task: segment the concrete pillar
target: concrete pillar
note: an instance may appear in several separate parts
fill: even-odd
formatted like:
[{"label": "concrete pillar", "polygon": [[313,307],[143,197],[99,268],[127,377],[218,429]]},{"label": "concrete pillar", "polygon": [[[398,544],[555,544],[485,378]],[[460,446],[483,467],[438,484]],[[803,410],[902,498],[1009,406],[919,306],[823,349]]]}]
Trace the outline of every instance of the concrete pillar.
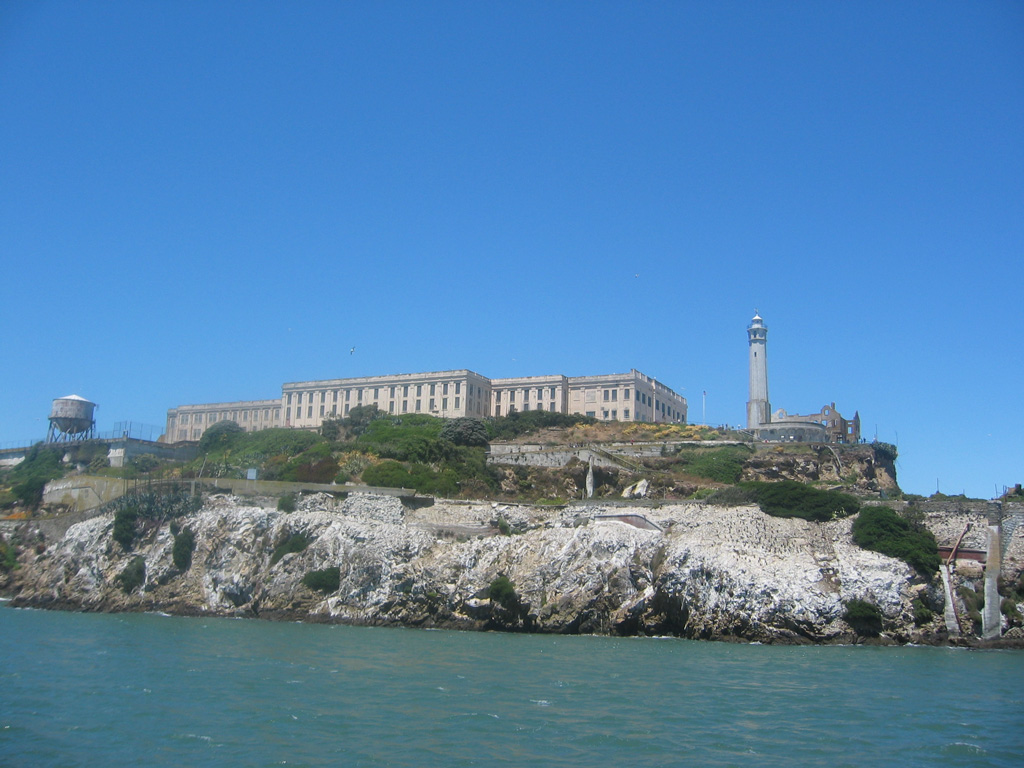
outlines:
[{"label": "concrete pillar", "polygon": [[998,579],[1001,569],[1001,511],[997,503],[990,505],[989,514],[989,522],[987,534],[987,551],[984,582],[984,597],[985,603],[982,613],[982,637],[986,639],[997,638],[1001,636],[1001,615],[1000,606],[1001,598],[998,592]]}]

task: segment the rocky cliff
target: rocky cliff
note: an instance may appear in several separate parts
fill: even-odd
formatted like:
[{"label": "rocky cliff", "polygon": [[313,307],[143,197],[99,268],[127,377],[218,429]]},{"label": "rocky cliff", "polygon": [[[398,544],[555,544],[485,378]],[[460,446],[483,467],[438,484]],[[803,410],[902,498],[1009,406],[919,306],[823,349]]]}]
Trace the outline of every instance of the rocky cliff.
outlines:
[{"label": "rocky cliff", "polygon": [[[113,515],[104,515],[73,525],[61,540],[26,550],[8,588],[15,605],[109,611],[147,610],[173,613],[332,621],[365,624],[579,633],[648,634],[769,642],[852,642],[858,639],[842,618],[845,602],[857,597],[878,605],[884,616],[884,637],[897,642],[941,642],[941,593],[921,582],[904,562],[863,550],[851,543],[849,519],[821,524],[769,517],[754,507],[723,508],[691,502],[639,507],[582,505],[557,508],[450,502],[410,510],[394,498],[354,495],[340,502],[325,494],[305,498],[293,514],[233,497],[214,497],[198,512],[175,522],[195,535],[191,565],[182,571],[173,564],[174,536],[168,523],[151,527],[128,553],[113,538]],[[325,595],[302,584],[310,571],[338,567],[339,588]],[[937,620],[927,626],[914,626],[913,599],[935,604]],[[516,593],[500,601],[488,599],[488,587],[501,575],[511,580]],[[272,551],[295,533],[309,544],[272,562]],[[142,557],[141,585],[126,591],[118,577]]]}]

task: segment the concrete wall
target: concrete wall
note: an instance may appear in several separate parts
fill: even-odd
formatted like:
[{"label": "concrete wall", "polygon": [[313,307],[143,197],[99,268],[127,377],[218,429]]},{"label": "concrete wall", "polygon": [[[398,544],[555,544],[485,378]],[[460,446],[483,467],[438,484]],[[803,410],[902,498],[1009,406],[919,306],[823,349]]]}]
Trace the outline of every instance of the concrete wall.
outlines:
[{"label": "concrete wall", "polygon": [[135,483],[123,479],[97,476],[79,475],[49,482],[45,487],[43,497],[43,505],[59,504],[78,511],[91,509],[120,496]]}]

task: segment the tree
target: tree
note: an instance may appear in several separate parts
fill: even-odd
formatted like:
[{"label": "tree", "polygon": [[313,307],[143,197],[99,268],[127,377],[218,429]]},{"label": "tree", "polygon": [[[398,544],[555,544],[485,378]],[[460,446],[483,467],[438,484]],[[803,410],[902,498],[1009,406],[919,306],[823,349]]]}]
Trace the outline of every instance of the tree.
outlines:
[{"label": "tree", "polygon": [[239,435],[244,434],[244,430],[234,421],[226,420],[215,423],[204,432],[199,442],[199,453],[206,453],[231,447]]},{"label": "tree", "polygon": [[488,446],[487,430],[485,424],[479,419],[464,417],[451,419],[445,423],[440,432],[440,438],[448,440],[456,445],[467,446]]}]

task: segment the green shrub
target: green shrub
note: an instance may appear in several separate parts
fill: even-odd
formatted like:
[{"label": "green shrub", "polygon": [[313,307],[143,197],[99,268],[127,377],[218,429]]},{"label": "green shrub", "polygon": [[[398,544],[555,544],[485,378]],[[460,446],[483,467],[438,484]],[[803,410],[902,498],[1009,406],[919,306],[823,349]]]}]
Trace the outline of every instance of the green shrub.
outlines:
[{"label": "green shrub", "polygon": [[914,599],[912,603],[914,614],[914,619],[915,625],[920,626],[930,623],[934,617],[933,612],[919,599]]},{"label": "green shrub", "polygon": [[186,528],[175,534],[172,552],[172,557],[175,567],[179,570],[183,572],[188,570],[192,561],[192,557],[195,547],[195,535],[190,529]]},{"label": "green shrub", "polygon": [[18,568],[17,556],[17,552],[15,547],[0,535],[0,571],[9,572]]},{"label": "green shrub", "polygon": [[216,423],[205,430],[199,441],[198,449],[201,454],[222,451],[235,445],[240,437],[245,434],[243,428],[234,421],[224,420]]},{"label": "green shrub", "polygon": [[503,517],[499,517],[497,522],[497,526],[501,534],[505,536],[510,536],[512,532],[511,526],[507,520]]},{"label": "green shrub", "polygon": [[917,529],[907,520],[901,517],[887,506],[864,507],[853,524],[852,533],[854,542],[863,548],[903,560],[925,577],[930,576],[938,570],[941,562],[934,536],[923,528]]},{"label": "green shrub", "polygon": [[878,607],[871,603],[860,599],[854,599],[846,602],[846,609],[843,618],[854,630],[858,635],[877,636],[882,630],[882,614]]},{"label": "green shrub", "polygon": [[136,589],[144,583],[146,574],[145,561],[142,556],[136,556],[122,572],[115,579],[120,585],[125,593],[130,593]]},{"label": "green shrub", "polygon": [[139,511],[137,507],[133,505],[131,506],[123,506],[115,512],[112,537],[117,541],[125,551],[130,551],[134,543],[136,532],[136,525],[139,515]]},{"label": "green shrub", "polygon": [[448,440],[456,445],[465,446],[488,446],[488,438],[486,426],[481,420],[473,418],[455,418],[447,420],[439,434],[440,439]]},{"label": "green shrub", "polygon": [[538,410],[514,411],[508,415],[491,419],[487,423],[488,434],[491,440],[507,440],[545,428],[558,427],[569,427],[581,424],[593,424],[598,422],[595,418],[576,414],[567,414]]},{"label": "green shrub", "polygon": [[515,591],[513,583],[504,575],[498,577],[489,585],[488,592],[488,596],[490,600],[497,602],[505,608],[511,610],[515,609],[518,605],[519,599]]},{"label": "green shrub", "polygon": [[277,510],[287,513],[291,513],[295,511],[297,507],[296,495],[293,493],[286,493],[279,498],[277,505]]},{"label": "green shrub", "polygon": [[1018,604],[1013,600],[1009,598],[1004,598],[1000,604],[1000,611],[1002,615],[1006,616],[1011,626],[1020,626],[1024,621],[1024,616],[1019,609]]},{"label": "green shrub", "polygon": [[887,460],[891,462],[895,462],[898,456],[898,450],[896,446],[892,444],[883,442],[875,442],[873,445],[876,456]]},{"label": "green shrub", "polygon": [[851,495],[835,491],[824,491],[792,480],[784,480],[777,482],[751,482],[741,483],[740,487],[750,492],[754,499],[766,514],[779,517],[795,517],[812,521],[823,522],[839,517],[844,517],[857,513],[861,503]]},{"label": "green shrub", "polygon": [[335,592],[339,589],[340,583],[340,568],[336,567],[333,567],[324,569],[311,571],[304,576],[302,580],[302,584],[311,589],[327,594]]},{"label": "green shrub", "polygon": [[139,523],[143,521],[163,522],[196,511],[201,504],[201,499],[192,496],[183,487],[169,492],[156,492],[148,490],[134,492],[121,497],[110,503],[115,507],[115,513],[112,536],[125,551],[130,551],[138,534]]},{"label": "green shrub", "polygon": [[61,477],[66,469],[62,466],[63,449],[38,443],[29,448],[24,459],[7,473],[7,480],[15,497],[25,506],[34,509],[41,503],[45,485],[48,481]]},{"label": "green shrub", "polygon": [[275,564],[283,558],[286,554],[302,552],[308,547],[310,541],[303,533],[294,533],[284,538],[276,545],[272,553],[270,561],[271,566]]}]

